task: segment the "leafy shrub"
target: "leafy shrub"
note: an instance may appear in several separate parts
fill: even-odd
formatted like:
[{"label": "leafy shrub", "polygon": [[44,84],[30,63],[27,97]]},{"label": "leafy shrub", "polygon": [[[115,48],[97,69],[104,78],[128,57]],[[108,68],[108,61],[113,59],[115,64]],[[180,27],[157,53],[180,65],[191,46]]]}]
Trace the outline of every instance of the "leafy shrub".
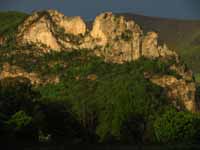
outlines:
[{"label": "leafy shrub", "polygon": [[1,112],[8,115],[15,113],[20,110],[24,110],[31,111],[30,109],[31,109],[34,99],[39,96],[36,92],[32,90],[32,86],[30,80],[21,77],[17,77],[15,78],[7,78],[0,80],[0,112]]},{"label": "leafy shrub", "polygon": [[160,142],[166,143],[173,142],[193,142],[198,139],[199,133],[199,126],[200,120],[199,116],[197,116],[191,113],[187,112],[178,112],[174,109],[170,109],[167,111],[162,115],[158,118],[156,120],[154,123],[154,128],[157,140]]},{"label": "leafy shrub", "polygon": [[133,37],[132,32],[130,30],[126,30],[123,34],[122,32],[121,39],[123,39],[125,41],[130,41]]},{"label": "leafy shrub", "polygon": [[8,125],[10,126],[16,131],[22,130],[24,128],[30,125],[32,121],[32,117],[28,116],[24,111],[19,111],[17,112],[13,115],[11,117],[7,122]]},{"label": "leafy shrub", "polygon": [[34,126],[33,124],[33,120],[32,116],[28,115],[25,111],[21,110],[19,110],[19,111],[13,114],[5,123],[5,124],[7,131],[7,135],[10,135],[10,139],[11,141],[14,140],[14,141],[17,140],[17,141],[22,140],[27,140],[25,141],[32,140],[37,140],[37,136],[38,136],[37,130]]}]

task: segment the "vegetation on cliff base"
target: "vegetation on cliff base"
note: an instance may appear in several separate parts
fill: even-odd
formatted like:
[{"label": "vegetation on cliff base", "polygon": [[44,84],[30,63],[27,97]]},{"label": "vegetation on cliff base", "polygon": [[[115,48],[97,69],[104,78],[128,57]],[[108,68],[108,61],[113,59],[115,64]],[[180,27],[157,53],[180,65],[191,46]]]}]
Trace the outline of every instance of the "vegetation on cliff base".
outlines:
[{"label": "vegetation on cliff base", "polygon": [[[150,115],[154,116],[156,113],[156,108],[162,109],[162,106],[167,103],[162,96],[162,90],[158,87],[152,84],[143,77],[143,70],[155,72],[165,73],[166,65],[158,61],[154,61],[142,60],[121,65],[117,64],[107,64],[100,59],[95,57],[84,57],[80,52],[76,52],[79,56],[71,59],[76,61],[69,61],[71,62],[63,75],[61,83],[54,85],[49,85],[39,88],[39,90],[42,94],[42,101],[53,101],[67,103],[71,105],[71,110],[77,117],[80,123],[89,130],[93,130],[99,136],[101,141],[107,140],[107,139],[112,137],[116,140],[121,140],[122,136],[121,133],[122,127],[129,118],[134,116],[139,119],[138,116],[141,116],[142,123],[148,122]],[[88,77],[92,74],[97,77],[93,80]]]},{"label": "vegetation on cliff base", "polygon": [[168,143],[176,141],[188,142],[190,141],[199,140],[199,127],[198,127],[200,123],[200,116],[187,112],[178,112],[174,109],[168,109],[164,114],[157,118],[155,122],[154,123],[154,128],[156,137],[159,142]]}]

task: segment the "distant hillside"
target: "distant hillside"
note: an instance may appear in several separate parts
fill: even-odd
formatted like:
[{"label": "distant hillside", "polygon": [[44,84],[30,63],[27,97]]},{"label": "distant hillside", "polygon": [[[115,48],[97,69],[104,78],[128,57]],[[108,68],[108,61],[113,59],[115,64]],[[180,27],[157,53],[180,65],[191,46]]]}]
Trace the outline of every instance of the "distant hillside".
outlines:
[{"label": "distant hillside", "polygon": [[187,64],[188,64],[190,68],[192,68],[195,73],[200,73],[200,65],[199,61],[200,57],[200,21],[196,21],[168,19],[161,18],[155,17],[149,17],[140,15],[130,14],[125,13],[120,15],[125,15],[128,19],[132,19],[138,24],[142,27],[143,31],[151,31],[151,30],[155,31],[159,33],[159,38],[160,42],[166,41],[165,42],[169,48],[176,50]]}]

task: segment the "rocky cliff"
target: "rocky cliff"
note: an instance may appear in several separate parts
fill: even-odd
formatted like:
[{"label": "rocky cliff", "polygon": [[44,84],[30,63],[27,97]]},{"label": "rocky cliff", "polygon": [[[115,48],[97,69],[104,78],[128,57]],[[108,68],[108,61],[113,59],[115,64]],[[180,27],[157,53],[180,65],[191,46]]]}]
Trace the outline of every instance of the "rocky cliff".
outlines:
[{"label": "rocky cliff", "polygon": [[105,57],[105,60],[117,63],[122,63],[126,61],[130,61],[135,60],[141,57],[152,58],[173,58],[178,60],[177,54],[173,51],[169,50],[166,46],[159,46],[157,41],[158,35],[154,32],[148,32],[145,36],[139,26],[132,20],[126,20],[123,16],[119,16],[115,15],[110,12],[103,13],[96,17],[95,21],[94,19],[92,30],[86,29],[86,23],[79,17],[67,17],[60,13],[54,10],[47,10],[49,11],[36,12],[27,19],[19,28],[19,32],[17,36],[17,40],[20,45],[33,44],[40,48],[45,52],[50,50],[56,51],[76,49],[93,49],[96,55]]},{"label": "rocky cliff", "polygon": [[[196,88],[192,72],[188,69],[180,62],[179,57],[173,50],[168,49],[166,45],[158,45],[158,34],[152,31],[144,34],[142,30],[133,20],[128,20],[122,16],[115,15],[110,12],[103,13],[96,17],[93,23],[92,29],[88,29],[85,22],[79,17],[67,17],[55,10],[48,10],[46,11],[35,12],[25,20],[23,24],[19,26],[17,37],[17,42],[19,46],[30,45],[37,47],[37,50],[43,53],[47,53],[53,51],[58,51],[56,52],[87,49],[97,56],[103,57],[106,62],[117,63],[121,64],[122,63],[136,60],[142,57],[150,59],[160,59],[160,60],[173,62],[171,66],[169,66],[169,70],[174,71],[177,75],[157,75],[159,74],[148,75],[148,72],[143,74],[149,81],[162,87],[166,90],[168,97],[174,102],[180,101],[185,107],[187,109],[194,112],[197,110],[197,106],[195,98]],[[26,77],[27,75],[30,79],[34,79],[33,83],[41,82],[37,78],[35,74],[28,74],[23,71]],[[3,73],[2,77],[11,76],[15,76],[4,67]]]}]

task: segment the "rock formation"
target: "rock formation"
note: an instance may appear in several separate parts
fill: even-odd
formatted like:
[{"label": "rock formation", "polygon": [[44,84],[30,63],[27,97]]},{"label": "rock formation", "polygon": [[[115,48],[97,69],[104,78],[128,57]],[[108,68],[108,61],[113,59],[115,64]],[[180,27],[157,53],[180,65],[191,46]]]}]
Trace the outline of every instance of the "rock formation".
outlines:
[{"label": "rock formation", "polygon": [[154,32],[150,32],[145,36],[139,26],[132,20],[127,20],[122,16],[118,16],[111,13],[112,12],[103,13],[96,17],[93,24],[92,30],[87,29],[84,21],[79,17],[67,17],[57,11],[53,10],[47,10],[49,11],[36,12],[32,15],[19,27],[19,31],[17,35],[17,40],[19,45],[30,44],[35,44],[38,48],[42,48],[44,52],[51,50],[58,51],[64,50],[79,49],[93,49],[96,55],[104,57],[106,61],[117,63],[121,63],[138,59],[142,56],[148,58],[156,58],[160,57],[177,58],[177,54],[173,51],[169,50],[166,46],[159,46],[157,41],[158,35]]},{"label": "rock formation", "polygon": [[97,47],[102,47],[101,50],[97,50],[100,54],[98,55],[103,55],[107,61],[115,62],[119,63],[123,63],[124,61],[128,61],[135,60],[139,58],[141,54],[140,55],[141,48],[140,50],[140,45],[142,37],[142,31],[138,25],[133,21],[128,21],[122,16],[115,16],[111,12],[107,13],[104,13],[97,16],[94,22],[92,30],[90,33],[92,40],[93,38]]},{"label": "rock formation", "polygon": [[47,12],[50,18],[50,19],[56,26],[61,28],[64,29],[64,33],[68,34],[72,34],[77,36],[78,35],[82,34],[83,36],[86,32],[86,25],[83,20],[79,16],[73,17],[69,17],[65,16],[57,11],[55,10],[48,10]]},{"label": "rock formation", "polygon": [[[172,66],[169,67],[169,70],[173,71],[178,75],[147,75],[148,73],[144,76],[147,78],[153,83],[163,87],[166,91],[169,98],[174,102],[180,101],[185,107],[187,109],[194,112],[196,109],[195,95],[196,89],[192,72],[186,68],[183,64],[180,63],[178,55],[164,44],[163,46],[158,45],[158,35],[154,32],[149,32],[144,34],[139,25],[138,25],[132,20],[128,20],[122,16],[115,15],[110,12],[103,13],[96,17],[91,30],[86,27],[86,23],[79,17],[67,17],[55,10],[44,11],[36,12],[25,20],[23,24],[19,26],[19,30],[17,36],[18,45],[33,45],[45,53],[51,51],[61,51],[85,49],[89,49],[96,55],[104,58],[106,62],[119,63],[123,63],[129,61],[133,61],[143,57],[150,59],[160,59],[174,62]],[[87,77],[90,80],[96,80],[96,75],[91,75]],[[26,76],[34,81],[34,75],[23,75]],[[2,73],[1,77],[8,73],[4,70]]]},{"label": "rock formation", "polygon": [[4,63],[2,69],[1,73],[0,74],[0,79],[8,78],[23,77],[29,79],[33,85],[41,85],[41,84],[43,85],[49,83],[50,83],[54,84],[59,83],[59,77],[55,76],[46,76],[42,78],[43,77],[41,77],[36,73],[30,72],[32,73],[30,73],[26,71],[22,68],[18,66],[12,65],[11,65],[8,63]]},{"label": "rock formation", "polygon": [[[196,104],[195,100],[196,86],[194,82],[188,82],[183,79],[177,79],[176,77],[172,76],[165,75],[163,76],[159,76],[155,75],[149,80],[153,83],[158,85],[162,87],[167,90],[167,95],[175,104],[177,106],[181,104],[183,106],[188,110],[191,111],[196,111]],[[177,103],[179,104],[176,104]]]},{"label": "rock formation", "polygon": [[43,81],[41,81],[36,73],[29,73],[27,72],[23,69],[17,66],[10,65],[9,63],[4,63],[6,64],[3,64],[2,70],[0,74],[0,79],[11,77],[12,77],[12,78],[21,76],[22,77],[28,78],[31,82],[33,84],[39,84]]},{"label": "rock formation", "polygon": [[6,40],[5,37],[1,36],[0,37],[0,46],[4,44]]},{"label": "rock formation", "polygon": [[47,50],[51,49],[55,51],[59,51],[63,48],[67,48],[66,44],[70,39],[70,37],[77,37],[85,34],[86,30],[86,26],[83,20],[79,17],[67,17],[60,13],[54,10],[47,10],[49,11],[36,12],[25,20],[25,21],[19,28],[19,32],[17,36],[17,40],[20,45],[34,44],[35,45],[39,48],[43,48],[44,51],[49,51]]}]

